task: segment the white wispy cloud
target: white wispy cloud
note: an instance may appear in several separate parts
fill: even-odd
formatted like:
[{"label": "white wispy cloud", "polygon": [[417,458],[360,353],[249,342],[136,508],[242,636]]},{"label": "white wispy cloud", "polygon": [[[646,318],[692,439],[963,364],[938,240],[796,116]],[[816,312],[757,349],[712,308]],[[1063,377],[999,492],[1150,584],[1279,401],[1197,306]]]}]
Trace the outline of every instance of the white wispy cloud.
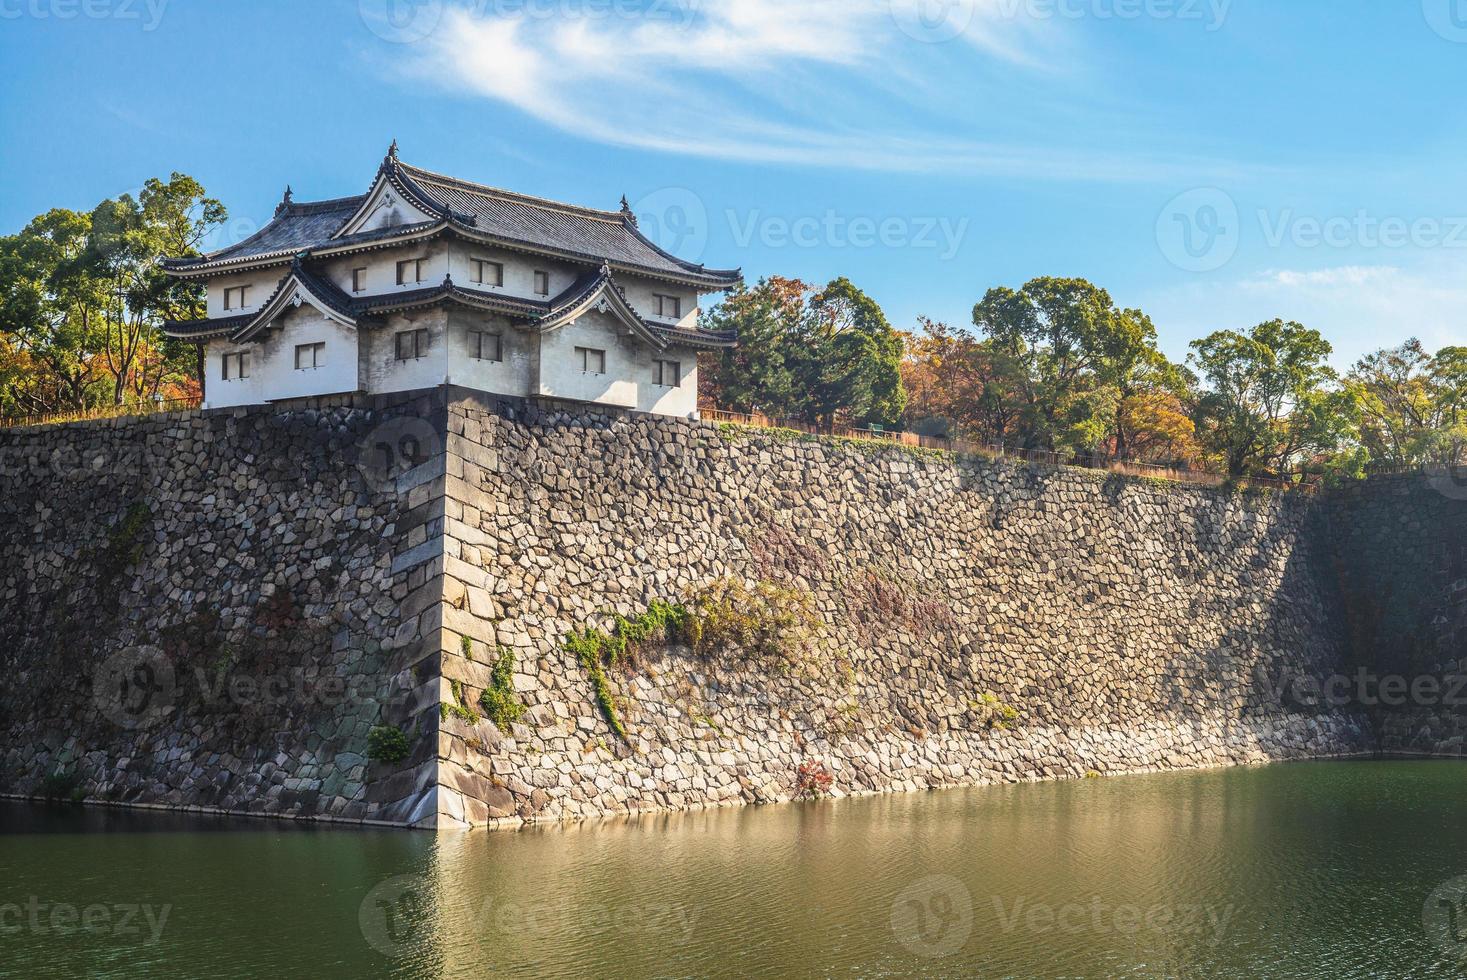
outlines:
[{"label": "white wispy cloud", "polygon": [[1415,335],[1431,350],[1460,342],[1467,333],[1467,256],[1441,255],[1415,261],[1409,268],[1398,265],[1349,265],[1311,269],[1276,269],[1239,279],[1196,282],[1159,291],[1143,298],[1143,306],[1162,326],[1167,352],[1180,357],[1189,341],[1220,329],[1243,329],[1276,317],[1297,321],[1320,331],[1335,345],[1334,364],[1346,369],[1364,354]]},{"label": "white wispy cloud", "polygon": [[638,17],[613,4],[604,15],[510,16],[450,4],[433,34],[410,48],[408,71],[444,87],[504,104],[556,128],[602,144],[731,160],[884,170],[1112,181],[1231,175],[1238,169],[1219,161],[1156,152],[1110,151],[1073,142],[1004,138],[1005,128],[1032,131],[1020,108],[998,99],[996,82],[1017,72],[1039,79],[1068,74],[1077,63],[1062,25],[1015,16],[1013,0],[660,0]]}]

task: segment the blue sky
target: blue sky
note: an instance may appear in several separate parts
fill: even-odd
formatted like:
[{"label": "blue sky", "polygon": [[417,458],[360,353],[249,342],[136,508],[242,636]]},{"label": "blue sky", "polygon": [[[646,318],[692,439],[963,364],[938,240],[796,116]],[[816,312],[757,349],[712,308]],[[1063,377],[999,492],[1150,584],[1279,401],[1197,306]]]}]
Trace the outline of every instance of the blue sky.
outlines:
[{"label": "blue sky", "polygon": [[533,194],[613,209],[624,192],[664,244],[699,262],[821,282],[845,274],[880,301],[897,327],[911,328],[919,313],[963,325],[986,288],[1044,274],[1084,276],[1108,288],[1118,303],[1151,312],[1173,357],[1199,335],[1283,315],[1325,331],[1342,367],[1367,350],[1417,335],[1431,347],[1467,341],[1467,98],[1467,0],[504,0],[0,0],[0,169],[0,233],[53,206],[85,208],[176,169],[194,175],[233,212],[224,240],[245,236],[270,216],[287,181],[301,201],[363,192],[393,137],[410,163]]}]

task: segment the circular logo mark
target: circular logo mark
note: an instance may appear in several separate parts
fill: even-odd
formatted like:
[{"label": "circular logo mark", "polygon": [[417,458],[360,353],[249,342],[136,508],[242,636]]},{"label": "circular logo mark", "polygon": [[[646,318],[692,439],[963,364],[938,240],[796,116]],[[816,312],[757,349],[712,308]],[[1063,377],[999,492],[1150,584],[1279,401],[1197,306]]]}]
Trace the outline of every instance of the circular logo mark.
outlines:
[{"label": "circular logo mark", "polygon": [[371,32],[388,42],[402,44],[415,43],[428,37],[437,29],[444,13],[443,0],[358,0],[359,16]]},{"label": "circular logo mark", "polygon": [[369,891],[359,907],[358,923],[361,933],[371,947],[386,956],[395,958],[403,956],[412,950],[414,938],[424,929],[429,908],[429,896],[426,883],[416,875],[400,875],[381,882]]},{"label": "circular logo mark", "polygon": [[889,0],[890,15],[901,31],[916,40],[925,43],[941,43],[962,35],[971,25],[975,11],[976,0]]},{"label": "circular logo mark", "polygon": [[98,666],[93,675],[93,701],[100,713],[119,726],[131,730],[145,729],[160,723],[175,709],[176,679],[174,667],[170,659],[158,647],[140,647],[114,654]]},{"label": "circular logo mark", "polygon": [[639,230],[661,248],[687,261],[697,262],[703,255],[708,244],[709,226],[707,210],[701,198],[687,188],[664,188],[643,196],[633,207],[633,212],[637,215]]},{"label": "circular logo mark", "polygon": [[1238,249],[1241,236],[1241,222],[1236,202],[1225,192],[1216,188],[1200,188],[1185,192],[1172,199],[1163,209],[1156,223],[1156,238],[1162,253],[1169,262],[1185,271],[1206,272],[1221,268],[1233,258]]},{"label": "circular logo mark", "polygon": [[973,907],[971,893],[963,882],[953,876],[937,875],[923,879],[902,891],[893,902],[890,921],[893,934],[905,949],[925,958],[940,958],[950,956],[960,951],[971,935],[973,924]]},{"label": "circular logo mark", "polygon": [[437,430],[428,420],[417,417],[396,417],[383,422],[366,435],[359,444],[358,467],[371,488],[383,492],[394,490],[398,479],[442,452],[443,446]]},{"label": "circular logo mark", "polygon": [[1423,13],[1428,24],[1440,37],[1455,43],[1467,43],[1467,0],[1422,0]]},{"label": "circular logo mark", "polygon": [[1439,951],[1453,959],[1467,959],[1467,874],[1445,882],[1432,892],[1423,906],[1423,925],[1428,938]]},{"label": "circular logo mark", "polygon": [[1452,464],[1432,464],[1425,468],[1426,481],[1435,491],[1451,500],[1467,500],[1467,463],[1456,463]]}]

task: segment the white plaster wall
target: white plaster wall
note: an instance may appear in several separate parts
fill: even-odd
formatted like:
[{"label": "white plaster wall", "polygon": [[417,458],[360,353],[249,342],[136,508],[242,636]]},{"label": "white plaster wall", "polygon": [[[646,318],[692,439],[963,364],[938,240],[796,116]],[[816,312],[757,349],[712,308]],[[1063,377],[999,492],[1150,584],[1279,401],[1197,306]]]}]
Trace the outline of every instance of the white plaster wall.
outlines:
[{"label": "white plaster wall", "polygon": [[[281,316],[254,349],[251,379],[257,381],[260,395],[267,401],[359,391],[357,337],[356,331],[330,320],[307,303]],[[323,341],[326,345],[320,368],[297,371],[294,366],[296,345]]]},{"label": "white plaster wall", "polygon": [[423,212],[404,201],[385,179],[380,177],[369,195],[369,202],[363,218],[347,230],[348,234],[433,220],[436,216]]},{"label": "white plaster wall", "polygon": [[[645,347],[640,340],[621,336],[619,326],[608,315],[591,312],[572,323],[540,335],[541,356],[537,394],[636,409],[638,402],[638,372]],[[585,347],[606,350],[606,375],[583,374],[575,347]]]},{"label": "white plaster wall", "polygon": [[[646,318],[667,326],[688,329],[696,329],[699,295],[695,289],[661,281],[619,273],[616,278],[634,309]],[[653,296],[657,294],[675,296],[681,300],[682,317],[660,317],[655,314],[656,307]]]},{"label": "white plaster wall", "polygon": [[[259,376],[255,368],[255,361],[259,353],[254,344],[236,345],[225,339],[212,341],[205,345],[205,387],[206,397],[204,408],[220,408],[260,404],[267,400],[261,393]],[[227,353],[234,353],[247,350],[251,356],[250,378],[222,380],[222,357]]]},{"label": "white plaster wall", "polygon": [[[207,314],[208,318],[232,317],[257,312],[272,295],[283,277],[288,274],[289,266],[278,266],[273,268],[216,277],[207,281]],[[231,288],[247,285],[246,306],[225,311],[224,304],[224,292],[226,287]]]},{"label": "white plaster wall", "polygon": [[[507,319],[469,310],[454,309],[450,311],[448,331],[448,383],[498,394],[524,396],[531,394],[531,381],[535,368],[535,358],[538,347],[538,335],[512,328]],[[503,361],[498,362],[471,358],[468,334],[470,329],[501,333]]]},{"label": "white plaster wall", "polygon": [[[360,334],[361,374],[366,390],[372,393],[407,391],[439,386],[445,382],[448,368],[447,331],[447,310],[440,308],[392,315],[380,326],[374,325],[363,329]],[[426,328],[430,334],[427,354],[420,358],[398,361],[396,357],[396,335],[401,332]]]},{"label": "white plaster wall", "polygon": [[[696,419],[698,415],[697,401],[698,381],[696,352],[692,348],[672,347],[659,353],[646,346],[639,346],[639,354],[635,368],[638,395],[636,409],[640,411]],[[656,360],[675,361],[679,363],[681,384],[676,387],[657,385]]]}]

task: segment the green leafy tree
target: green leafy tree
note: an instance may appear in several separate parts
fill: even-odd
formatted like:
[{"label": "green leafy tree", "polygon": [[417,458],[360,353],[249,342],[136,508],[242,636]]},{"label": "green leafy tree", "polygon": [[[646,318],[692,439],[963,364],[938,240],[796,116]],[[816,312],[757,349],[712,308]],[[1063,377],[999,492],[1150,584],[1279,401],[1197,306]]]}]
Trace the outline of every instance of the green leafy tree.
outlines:
[{"label": "green leafy tree", "polygon": [[1245,332],[1220,331],[1193,343],[1191,359],[1207,385],[1196,406],[1198,436],[1205,448],[1219,460],[1229,478],[1294,475],[1312,461],[1325,470],[1346,464],[1358,469],[1360,454],[1350,452],[1360,413],[1354,393],[1339,385],[1336,372],[1326,364],[1333,348],[1318,332],[1294,322],[1272,320]]},{"label": "green leafy tree", "polygon": [[167,377],[185,374],[194,366],[181,358],[178,345],[166,345],[160,323],[167,318],[186,318],[202,315],[203,295],[199,285],[164,275],[158,264],[160,257],[196,255],[198,245],[211,230],[228,216],[221,202],[206,196],[201,185],[192,178],[175,172],[167,184],[155,178],[148,180],[137,199],[129,195],[103,202],[92,212],[92,230],[84,259],[90,272],[102,286],[106,298],[103,364],[113,380],[113,404],[123,405],[127,394],[144,397],[156,394]]},{"label": "green leafy tree", "polygon": [[901,338],[891,326],[878,304],[842,276],[809,300],[802,329],[790,354],[804,397],[804,415],[829,429],[840,415],[856,423],[897,424],[907,401],[899,370],[903,351]]},{"label": "green leafy tree", "polygon": [[95,354],[102,341],[104,296],[83,262],[91,227],[90,215],[57,208],[32,220],[19,234],[0,238],[0,333],[4,339],[4,388],[0,395],[7,412],[37,413],[90,407],[96,397],[101,368]]},{"label": "green leafy tree", "polygon": [[1019,427],[1023,445],[1049,450],[1093,453],[1104,447],[1117,456],[1128,456],[1139,436],[1137,425],[1153,415],[1135,410],[1140,402],[1155,407],[1160,393],[1185,389],[1185,374],[1158,351],[1156,330],[1149,316],[1138,310],[1116,308],[1107,291],[1083,279],[1043,277],[1032,280],[1016,291],[1007,287],[991,288],[973,310],[974,324],[987,336],[994,353],[1006,358],[1025,410]]},{"label": "green leafy tree", "polygon": [[168,182],[149,180],[136,200],[129,195],[101,203],[90,214],[58,209],[37,217],[18,234],[0,239],[0,404],[8,411],[45,412],[86,408],[108,401],[119,404],[157,394],[165,384],[196,385],[194,357],[188,347],[161,337],[161,320],[200,317],[204,311],[201,286],[164,276],[158,267],[159,257],[194,255],[201,240],[226,217],[224,208],[193,179],[175,172]]},{"label": "green leafy tree", "polygon": [[704,358],[699,368],[703,378],[703,395],[717,407],[746,412],[761,412],[771,415],[795,415],[799,402],[794,369],[788,359],[796,338],[802,332],[805,313],[804,299],[809,287],[798,280],[773,277],[761,280],[754,288],[740,288],[703,315],[701,325],[710,331],[735,331],[739,338],[738,346]]},{"label": "green leafy tree", "polygon": [[728,408],[801,418],[830,428],[839,420],[893,424],[900,420],[905,402],[900,370],[902,343],[878,305],[846,279],[837,279],[818,293],[801,281],[771,276],[750,289],[736,291],[703,317],[705,329],[738,331],[739,345],[703,362],[708,396]]}]

